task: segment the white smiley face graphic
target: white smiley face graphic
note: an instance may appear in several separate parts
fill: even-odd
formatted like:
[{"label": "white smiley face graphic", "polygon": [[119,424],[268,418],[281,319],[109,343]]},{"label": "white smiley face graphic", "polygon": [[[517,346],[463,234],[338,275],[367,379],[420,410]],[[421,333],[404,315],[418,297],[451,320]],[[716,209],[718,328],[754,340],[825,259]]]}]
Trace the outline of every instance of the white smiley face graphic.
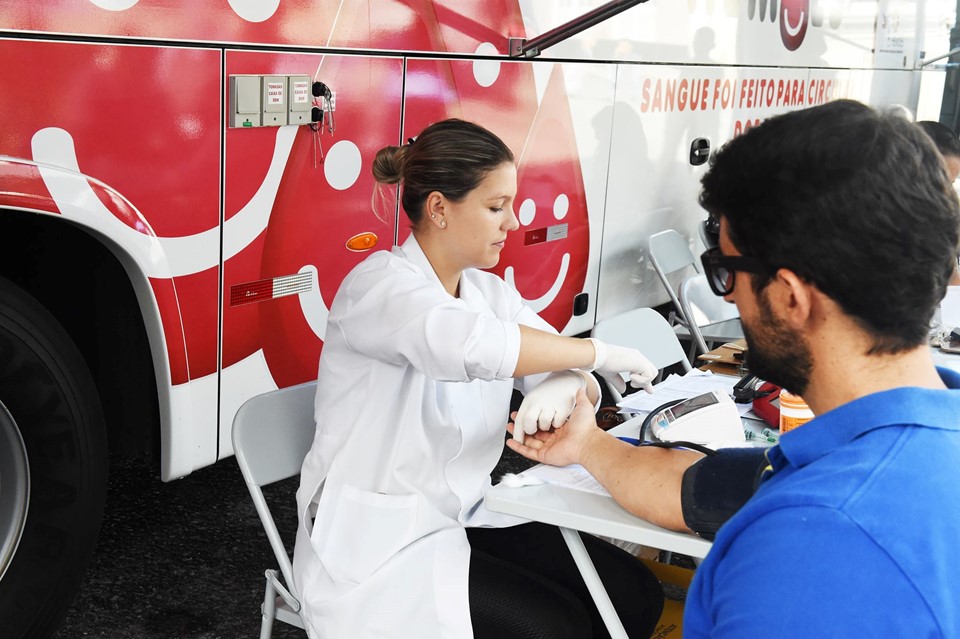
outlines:
[{"label": "white smiley face graphic", "polygon": [[[570,253],[565,251],[562,255],[559,267],[549,289],[542,295],[534,299],[523,298],[525,303],[535,311],[539,313],[551,305],[557,297],[566,279],[569,270],[570,260]],[[521,204],[518,211],[518,218],[522,229],[529,227],[536,217],[537,209],[536,204],[533,199],[527,198]],[[553,217],[558,221],[563,220],[569,211],[569,198],[561,192],[553,202]],[[509,265],[504,272],[504,279],[510,286],[519,291],[516,283],[514,267]]]},{"label": "white smiley face graphic", "polygon": [[780,25],[781,38],[786,48],[791,51],[798,49],[803,41],[807,30],[809,19],[809,0],[782,0],[781,6]]}]

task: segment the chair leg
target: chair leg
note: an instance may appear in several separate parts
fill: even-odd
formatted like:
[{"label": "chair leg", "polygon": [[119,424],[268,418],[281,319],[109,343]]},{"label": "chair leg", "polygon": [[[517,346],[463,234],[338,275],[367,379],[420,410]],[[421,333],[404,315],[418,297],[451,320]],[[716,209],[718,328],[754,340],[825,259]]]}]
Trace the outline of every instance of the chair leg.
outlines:
[{"label": "chair leg", "polygon": [[260,639],[271,639],[272,635],[272,628],[276,613],[276,591],[268,575],[266,582],[264,601],[262,607],[262,621],[261,626]]}]

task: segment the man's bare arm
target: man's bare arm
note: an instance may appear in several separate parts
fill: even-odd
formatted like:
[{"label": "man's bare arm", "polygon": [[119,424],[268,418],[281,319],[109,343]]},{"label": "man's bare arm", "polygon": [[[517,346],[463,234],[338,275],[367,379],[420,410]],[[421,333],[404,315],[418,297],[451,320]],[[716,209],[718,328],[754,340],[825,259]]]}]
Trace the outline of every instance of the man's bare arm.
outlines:
[{"label": "man's bare arm", "polygon": [[[524,444],[508,439],[507,446],[531,460],[558,466],[580,463],[608,490],[616,501],[631,513],[662,527],[679,531],[690,532],[684,521],[681,503],[681,485],[684,471],[704,456],[700,453],[689,450],[634,446],[620,440],[597,428],[591,405],[581,390],[577,399],[577,407],[564,427],[548,432],[541,431],[534,436],[528,436]],[[513,424],[508,424],[508,428],[512,433]]]}]

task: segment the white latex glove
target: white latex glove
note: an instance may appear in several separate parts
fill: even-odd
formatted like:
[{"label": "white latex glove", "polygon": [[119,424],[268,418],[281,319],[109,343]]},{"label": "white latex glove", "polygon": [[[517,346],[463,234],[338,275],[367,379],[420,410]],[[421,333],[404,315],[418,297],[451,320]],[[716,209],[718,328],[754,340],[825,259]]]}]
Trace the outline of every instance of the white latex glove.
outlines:
[{"label": "white latex glove", "polygon": [[628,374],[633,387],[642,388],[649,393],[653,393],[652,380],[658,375],[658,370],[639,350],[605,343],[593,338],[588,338],[595,347],[596,355],[592,370],[598,373],[614,386],[622,394],[626,389],[626,384],[620,373]]},{"label": "white latex glove", "polygon": [[552,427],[558,427],[564,424],[574,409],[577,391],[585,386],[585,380],[580,372],[566,370],[552,373],[525,395],[514,421],[513,438],[523,444],[525,434],[533,434],[539,430],[548,430]]}]

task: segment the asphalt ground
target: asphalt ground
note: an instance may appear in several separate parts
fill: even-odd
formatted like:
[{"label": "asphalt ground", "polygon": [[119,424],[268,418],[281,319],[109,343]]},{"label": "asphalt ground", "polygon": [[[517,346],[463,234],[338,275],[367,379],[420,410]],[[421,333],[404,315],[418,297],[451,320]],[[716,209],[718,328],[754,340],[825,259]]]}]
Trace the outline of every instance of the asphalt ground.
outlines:
[{"label": "asphalt ground", "polygon": [[[55,638],[150,639],[186,638],[199,639],[258,637],[264,588],[264,570],[277,565],[234,457],[170,483],[161,483],[156,465],[144,460],[113,460],[111,469],[105,515],[95,554],[84,578],[81,589]],[[282,538],[289,541],[291,553],[297,523],[295,503],[298,476],[263,488]],[[497,477],[506,472],[518,472],[530,464],[507,449],[493,476]],[[305,632],[275,621],[273,638],[305,638]]]},{"label": "asphalt ground", "polygon": [[[94,639],[233,639],[259,636],[260,611],[264,590],[264,570],[277,565],[235,459],[231,457],[174,482],[161,483],[156,463],[145,460],[112,459],[105,514],[95,554],[87,570],[81,588],[55,639],[89,638]],[[263,488],[280,533],[291,553],[297,524],[295,497],[299,476]],[[503,456],[491,475],[496,483],[505,472],[519,472],[533,464],[505,447]],[[275,621],[272,637],[305,639],[304,631]],[[674,562],[692,568],[689,558],[674,555]],[[682,600],[684,592],[667,592],[668,596]],[[515,396],[514,410],[520,399]]]},{"label": "asphalt ground", "polygon": [[[231,638],[259,636],[260,610],[264,589],[264,569],[277,566],[235,460],[230,458],[171,483],[161,483],[156,466],[144,460],[113,462],[111,469],[105,516],[93,559],[86,573],[79,593],[55,638],[61,639],[81,637],[112,639],[146,638]],[[295,496],[297,477],[264,488],[282,535],[292,540],[296,530]],[[306,637],[302,631],[277,622],[273,637]]]}]

